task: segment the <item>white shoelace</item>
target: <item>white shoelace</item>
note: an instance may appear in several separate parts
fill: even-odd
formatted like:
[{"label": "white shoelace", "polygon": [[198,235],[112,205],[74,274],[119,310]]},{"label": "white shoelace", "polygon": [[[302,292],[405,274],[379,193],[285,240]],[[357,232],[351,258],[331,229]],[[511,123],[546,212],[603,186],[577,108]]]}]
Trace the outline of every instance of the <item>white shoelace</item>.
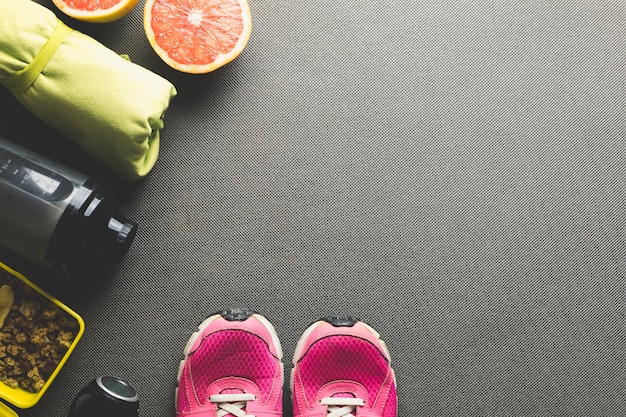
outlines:
[{"label": "white shoelace", "polygon": [[356,413],[356,406],[364,406],[365,404],[364,400],[357,398],[328,397],[321,400],[321,404],[328,405],[328,417],[355,417]]},{"label": "white shoelace", "polygon": [[222,417],[229,414],[239,417],[255,417],[246,413],[244,410],[248,401],[252,401],[257,398],[252,394],[242,393],[236,393],[234,394],[219,394],[210,396],[209,401],[217,404],[218,408],[217,417]]}]

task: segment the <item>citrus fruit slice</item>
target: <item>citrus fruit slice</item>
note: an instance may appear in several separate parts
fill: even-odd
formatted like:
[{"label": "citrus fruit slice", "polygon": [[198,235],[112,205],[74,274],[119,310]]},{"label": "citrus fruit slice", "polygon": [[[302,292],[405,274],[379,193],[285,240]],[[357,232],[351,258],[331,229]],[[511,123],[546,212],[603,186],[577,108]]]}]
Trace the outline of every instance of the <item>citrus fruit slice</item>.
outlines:
[{"label": "citrus fruit slice", "polygon": [[210,72],[228,63],[237,57],[247,44],[251,30],[251,17],[247,0],[146,0],[144,11],[144,28],[150,44],[160,58],[171,67],[182,72],[197,74]]},{"label": "citrus fruit slice", "polygon": [[78,20],[96,23],[103,23],[115,21],[123,17],[129,13],[138,2],[138,0],[53,0],[54,4],[64,13],[69,16]]}]

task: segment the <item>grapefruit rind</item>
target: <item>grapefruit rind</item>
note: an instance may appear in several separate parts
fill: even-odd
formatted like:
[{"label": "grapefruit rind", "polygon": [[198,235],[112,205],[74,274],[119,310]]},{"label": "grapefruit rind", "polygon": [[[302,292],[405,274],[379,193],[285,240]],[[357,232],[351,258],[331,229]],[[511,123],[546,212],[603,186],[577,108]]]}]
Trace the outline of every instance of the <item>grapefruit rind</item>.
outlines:
[{"label": "grapefruit rind", "polygon": [[93,23],[109,23],[120,19],[125,16],[135,7],[139,0],[122,0],[114,6],[106,9],[90,10],[85,10],[73,8],[63,0],[53,0],[53,2],[61,12],[69,16],[78,20]]},{"label": "grapefruit rind", "polygon": [[247,0],[236,0],[240,6],[243,25],[242,30],[235,45],[227,53],[219,53],[212,62],[205,64],[188,64],[180,62],[172,58],[158,43],[152,25],[152,9],[156,0],[146,0],[144,8],[144,28],[148,40],[155,52],[166,64],[175,69],[182,72],[194,74],[204,74],[215,70],[229,63],[239,56],[247,44],[251,33],[251,14]]}]

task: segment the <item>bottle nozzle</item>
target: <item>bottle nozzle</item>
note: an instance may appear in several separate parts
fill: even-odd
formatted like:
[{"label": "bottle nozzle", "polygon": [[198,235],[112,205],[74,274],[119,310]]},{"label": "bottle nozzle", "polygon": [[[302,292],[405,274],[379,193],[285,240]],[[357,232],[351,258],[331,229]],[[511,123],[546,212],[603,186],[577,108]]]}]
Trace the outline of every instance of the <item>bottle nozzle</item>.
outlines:
[{"label": "bottle nozzle", "polygon": [[106,240],[105,244],[109,249],[109,253],[114,257],[121,257],[126,253],[136,234],[137,228],[137,223],[129,220],[119,213],[112,214],[107,223]]}]

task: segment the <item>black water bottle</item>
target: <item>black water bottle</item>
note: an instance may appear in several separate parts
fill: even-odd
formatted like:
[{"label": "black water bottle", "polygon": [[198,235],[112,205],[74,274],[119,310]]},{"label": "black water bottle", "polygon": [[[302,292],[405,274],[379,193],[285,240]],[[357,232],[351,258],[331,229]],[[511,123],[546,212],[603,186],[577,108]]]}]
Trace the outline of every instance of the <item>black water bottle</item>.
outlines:
[{"label": "black water bottle", "polygon": [[136,233],[137,224],[114,211],[115,193],[104,184],[95,179],[0,136],[0,244],[41,267],[55,271],[56,275],[71,276],[75,273],[111,264],[121,259],[128,249]]}]

